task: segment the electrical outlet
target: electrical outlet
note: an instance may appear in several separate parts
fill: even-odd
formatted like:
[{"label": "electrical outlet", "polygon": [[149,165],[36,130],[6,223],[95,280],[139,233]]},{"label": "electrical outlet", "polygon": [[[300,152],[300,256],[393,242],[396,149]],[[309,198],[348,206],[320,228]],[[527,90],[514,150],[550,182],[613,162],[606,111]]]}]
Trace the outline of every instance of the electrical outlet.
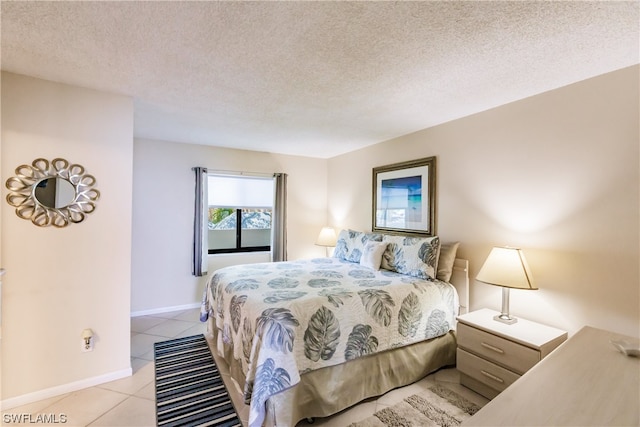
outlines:
[{"label": "electrical outlet", "polygon": [[93,340],[90,340],[88,345],[86,344],[85,344],[84,340],[82,341],[81,350],[83,352],[88,352],[93,351]]}]

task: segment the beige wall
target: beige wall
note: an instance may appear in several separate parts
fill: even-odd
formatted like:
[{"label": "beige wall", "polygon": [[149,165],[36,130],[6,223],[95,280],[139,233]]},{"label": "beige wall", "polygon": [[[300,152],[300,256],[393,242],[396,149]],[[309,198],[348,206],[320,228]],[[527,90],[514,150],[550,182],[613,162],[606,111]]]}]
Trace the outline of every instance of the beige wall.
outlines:
[{"label": "beige wall", "polygon": [[[434,155],[438,157],[438,231],[444,240],[461,240],[460,256],[471,260],[471,276],[475,276],[492,245],[514,244],[523,247],[540,288],[537,292],[512,291],[512,313],[574,331],[587,324],[639,336],[639,146],[638,67],[632,67],[328,160],[133,139],[133,106],[129,98],[2,73],[2,121],[0,170],[3,184],[17,166],[39,157],[63,157],[84,165],[96,178],[102,195],[97,210],[82,223],[63,229],[41,229],[16,217],[11,207],[2,202],[0,231],[2,266],[8,269],[2,288],[2,401],[34,400],[129,373],[129,313],[198,303],[205,279],[192,277],[190,263],[194,165],[216,169],[289,174],[289,258],[324,256],[324,249],[312,245],[323,224],[369,230],[371,226],[371,169],[377,166]],[[472,281],[471,308],[500,308],[500,289]],[[98,335],[94,352],[80,353],[80,332],[88,326]],[[240,261],[236,257],[210,257],[210,270]],[[255,253],[239,262],[263,261]]]},{"label": "beige wall", "polygon": [[[288,254],[290,259],[324,256],[324,248],[314,246],[315,239],[326,222],[327,160],[169,142],[136,140],[134,146],[134,166],[132,309],[133,314],[142,314],[173,307],[181,307],[197,304],[201,299],[206,277],[194,277],[191,273],[191,259],[194,193],[194,174],[191,167],[202,166],[212,170],[238,171],[264,173],[284,172],[288,174]],[[269,254],[247,254],[243,255],[217,255],[209,257],[209,271],[237,263],[264,262],[269,260]]]},{"label": "beige wall", "polygon": [[[24,397],[27,401],[79,388],[130,374],[130,324],[129,320],[131,265],[131,204],[133,137],[133,104],[130,98],[83,89],[2,72],[2,125],[1,138],[2,204],[1,245],[3,266],[7,269],[2,285],[2,403]],[[84,166],[97,180],[96,188],[102,193],[96,210],[82,222],[62,229],[40,228],[16,216],[13,208],[4,202],[7,192],[4,184],[18,165],[31,163],[37,157],[52,158],[61,157]],[[81,353],[81,332],[86,327],[95,331],[95,348],[93,352]]]},{"label": "beige wall", "polygon": [[[523,247],[540,291],[511,291],[511,313],[575,332],[584,325],[592,325],[636,336],[640,335],[639,258],[639,70],[637,66],[601,76],[468,117],[427,129],[329,160],[329,223],[335,226],[366,230],[371,229],[372,167],[430,156],[438,156],[438,233],[444,241],[461,241],[460,256],[471,260],[471,277],[475,276],[493,245],[509,245]],[[500,310],[500,288],[471,281],[471,309],[488,307]]]}]

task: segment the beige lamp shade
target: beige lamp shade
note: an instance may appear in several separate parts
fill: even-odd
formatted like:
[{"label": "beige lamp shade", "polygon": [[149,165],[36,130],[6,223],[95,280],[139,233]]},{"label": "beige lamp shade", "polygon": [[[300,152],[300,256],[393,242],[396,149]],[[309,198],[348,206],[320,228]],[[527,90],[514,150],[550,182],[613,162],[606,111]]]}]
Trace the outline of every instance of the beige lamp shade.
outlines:
[{"label": "beige lamp shade", "polygon": [[334,229],[330,227],[323,227],[315,243],[315,244],[319,246],[332,247],[336,246],[337,239],[336,234]]},{"label": "beige lamp shade", "polygon": [[523,253],[520,248],[502,247],[494,247],[487,258],[476,278],[480,282],[509,288],[537,290],[532,275]]}]

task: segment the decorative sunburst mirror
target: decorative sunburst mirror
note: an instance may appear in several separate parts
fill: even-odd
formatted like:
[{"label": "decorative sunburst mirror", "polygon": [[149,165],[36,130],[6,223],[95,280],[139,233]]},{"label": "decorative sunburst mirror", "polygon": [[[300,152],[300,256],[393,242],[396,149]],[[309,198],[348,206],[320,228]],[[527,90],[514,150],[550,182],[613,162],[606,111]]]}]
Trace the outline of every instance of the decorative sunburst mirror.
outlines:
[{"label": "decorative sunburst mirror", "polygon": [[49,226],[64,227],[72,223],[78,223],[84,220],[85,215],[94,211],[100,194],[98,190],[94,188],[96,180],[93,176],[86,173],[83,166],[76,164],[70,164],[66,159],[56,158],[50,162],[43,158],[38,158],[29,165],[22,165],[15,169],[15,176],[9,178],[6,182],[6,187],[10,192],[6,198],[7,202],[16,209],[16,214],[21,218],[29,220],[37,226],[44,227]]}]

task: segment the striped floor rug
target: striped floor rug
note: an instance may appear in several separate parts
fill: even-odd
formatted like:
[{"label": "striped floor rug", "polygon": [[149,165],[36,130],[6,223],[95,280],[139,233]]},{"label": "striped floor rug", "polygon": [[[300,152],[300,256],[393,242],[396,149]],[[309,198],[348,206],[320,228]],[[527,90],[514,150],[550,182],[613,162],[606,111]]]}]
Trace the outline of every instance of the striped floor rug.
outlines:
[{"label": "striped floor rug", "polygon": [[200,334],[195,336],[154,343],[157,425],[163,427],[192,426],[214,426],[229,427],[241,425],[229,395],[213,359],[204,336]]},{"label": "striped floor rug", "polygon": [[407,397],[403,401],[374,413],[374,415],[359,422],[351,424],[347,427],[418,427],[429,426],[450,427],[457,426],[479,410],[480,406],[468,400],[454,391],[444,387],[440,384],[436,384],[424,392]]}]

